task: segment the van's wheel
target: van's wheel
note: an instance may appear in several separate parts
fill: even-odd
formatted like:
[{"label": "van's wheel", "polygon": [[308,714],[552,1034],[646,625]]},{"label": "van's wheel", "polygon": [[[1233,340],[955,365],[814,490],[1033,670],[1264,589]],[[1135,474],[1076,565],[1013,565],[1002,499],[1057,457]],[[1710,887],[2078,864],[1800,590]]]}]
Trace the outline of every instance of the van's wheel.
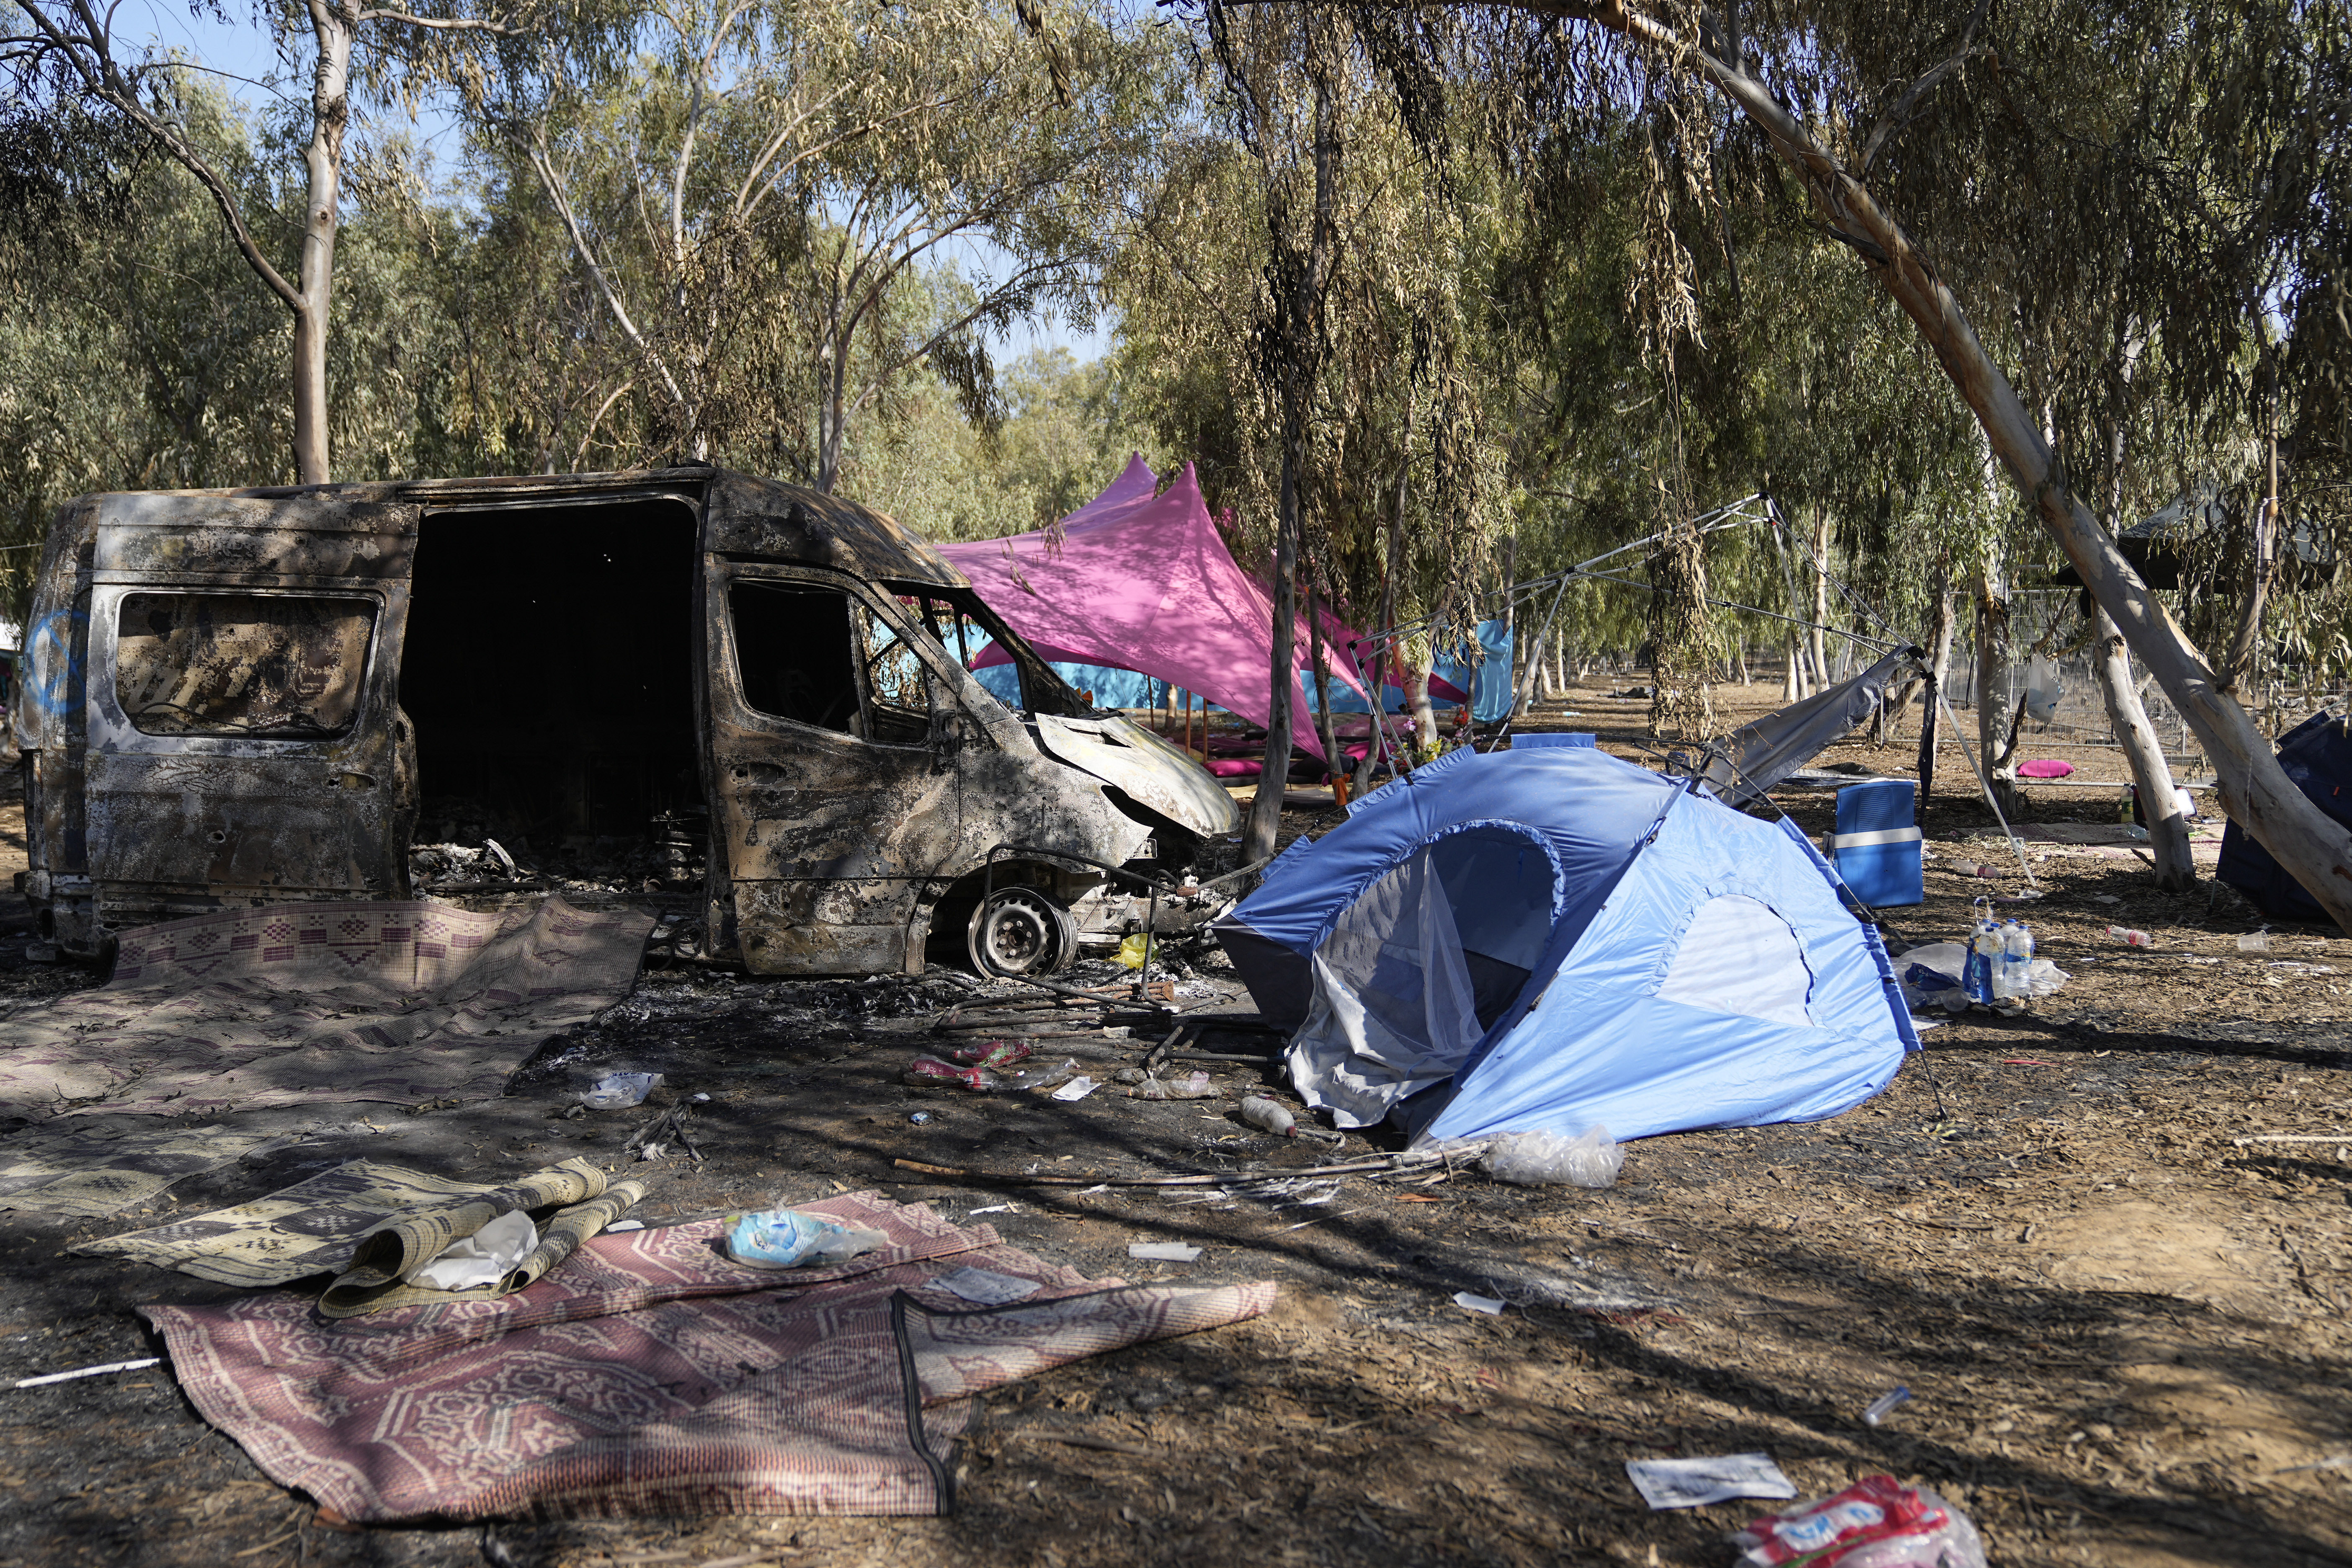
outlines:
[{"label": "van's wheel", "polygon": [[1036,889],[1016,886],[998,889],[973,912],[969,928],[969,952],[974,969],[982,974],[1035,974],[1054,972],[1066,966],[1076,953],[1076,926],[1067,910]]}]

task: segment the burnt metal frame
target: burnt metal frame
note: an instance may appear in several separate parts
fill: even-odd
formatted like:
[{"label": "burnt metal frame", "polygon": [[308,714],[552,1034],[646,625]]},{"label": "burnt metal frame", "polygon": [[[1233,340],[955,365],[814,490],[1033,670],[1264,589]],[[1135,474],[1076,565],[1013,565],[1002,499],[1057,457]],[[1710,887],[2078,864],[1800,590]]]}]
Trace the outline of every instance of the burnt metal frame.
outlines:
[{"label": "burnt metal frame", "polygon": [[[1163,893],[1174,897],[1181,888],[1169,877],[1155,878],[1071,851],[1008,842],[992,845],[983,862],[983,882],[980,908],[984,911],[993,892],[993,869],[1001,853],[1083,864],[1141,887],[1151,895],[1147,913],[1144,960],[1134,984],[1134,998],[1139,1003],[1148,1000],[1146,986],[1156,935],[1157,904]],[[995,970],[982,952],[974,955],[989,978],[1014,980],[1055,993],[1089,1000],[1098,999],[1080,989],[1025,974],[1007,973]],[[1205,881],[1192,884],[1195,892],[1247,876],[1264,868],[1271,857]]]}]

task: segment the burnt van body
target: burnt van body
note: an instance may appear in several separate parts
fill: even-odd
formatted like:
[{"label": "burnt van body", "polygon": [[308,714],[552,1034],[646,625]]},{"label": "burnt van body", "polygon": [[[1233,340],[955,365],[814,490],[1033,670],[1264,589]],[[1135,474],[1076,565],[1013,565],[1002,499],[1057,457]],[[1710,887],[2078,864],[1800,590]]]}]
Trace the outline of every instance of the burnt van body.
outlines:
[{"label": "burnt van body", "polygon": [[[1196,849],[1234,826],[1231,799],[1188,755],[1116,715],[1096,714],[973,595],[964,577],[919,538],[880,514],[816,491],[697,467],[629,473],[87,496],[62,507],[44,549],[12,728],[24,764],[30,865],[23,882],[44,936],[71,955],[98,957],[120,930],[213,910],[299,900],[409,897],[409,853],[422,800],[462,795],[557,838],[642,835],[653,821],[706,823],[707,949],[761,974],[919,972],[934,933],[988,949],[1000,970],[1056,968],[1082,940],[1116,940],[1144,907],[1117,866],[1178,881]],[[1021,669],[1022,710],[1000,704],[964,667],[985,637],[1006,647]]]}]

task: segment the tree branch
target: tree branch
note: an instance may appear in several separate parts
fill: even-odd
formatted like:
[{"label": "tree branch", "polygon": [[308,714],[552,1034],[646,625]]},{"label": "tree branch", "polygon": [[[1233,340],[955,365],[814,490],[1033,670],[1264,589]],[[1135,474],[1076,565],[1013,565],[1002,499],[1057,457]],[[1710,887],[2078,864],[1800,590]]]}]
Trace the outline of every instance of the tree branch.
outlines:
[{"label": "tree branch", "polygon": [[1953,54],[1911,84],[1873,130],[1862,151],[1857,177],[1866,177],[1871,164],[1885,141],[1907,120],[1916,102],[1941,79],[1961,67],[1969,58],[1990,50],[1970,47],[1974,34],[1985,16],[1989,0],[1980,0],[1963,28],[1959,43]]},{"label": "tree branch", "polygon": [[432,18],[388,9],[375,9],[357,12],[353,19],[357,23],[383,20],[432,30],[479,32],[506,37],[522,37],[525,30],[488,19],[447,18]]}]

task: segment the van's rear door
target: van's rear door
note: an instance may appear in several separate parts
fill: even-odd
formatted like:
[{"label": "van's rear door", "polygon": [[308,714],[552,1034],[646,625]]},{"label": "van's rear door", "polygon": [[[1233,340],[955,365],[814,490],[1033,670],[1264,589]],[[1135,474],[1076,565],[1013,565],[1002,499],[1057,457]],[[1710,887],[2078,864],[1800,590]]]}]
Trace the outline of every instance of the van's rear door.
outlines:
[{"label": "van's rear door", "polygon": [[405,896],[405,845],[415,813],[413,742],[395,691],[418,508],[314,492],[283,498],[123,494],[102,498],[91,573],[86,784],[89,862],[103,922],[114,930],[208,908],[295,899]]}]

